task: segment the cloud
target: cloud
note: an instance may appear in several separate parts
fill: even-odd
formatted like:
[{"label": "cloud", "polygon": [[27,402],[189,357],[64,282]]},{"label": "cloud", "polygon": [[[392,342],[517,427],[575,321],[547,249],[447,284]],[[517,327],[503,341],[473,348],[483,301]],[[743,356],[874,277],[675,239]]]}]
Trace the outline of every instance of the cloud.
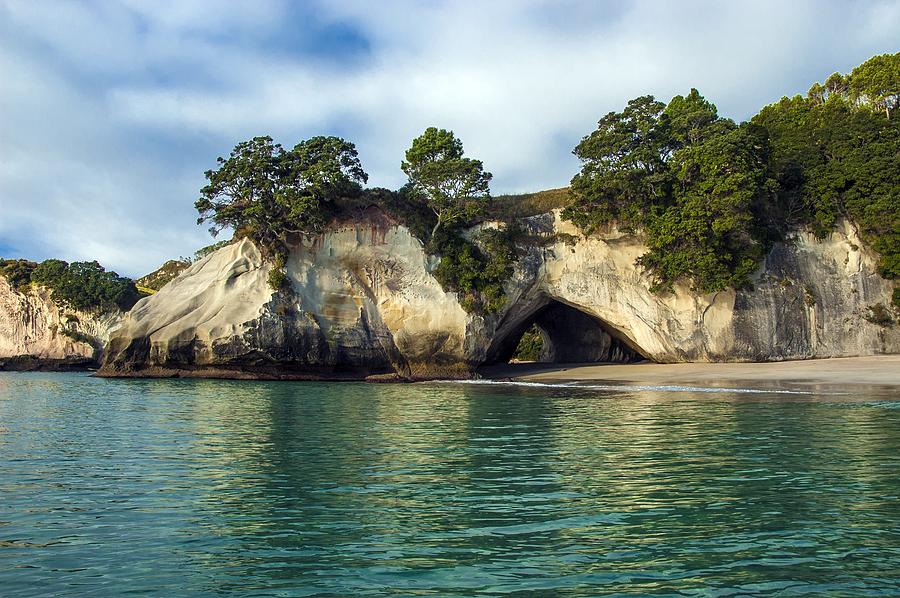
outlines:
[{"label": "cloud", "polygon": [[531,2],[386,2],[373,9],[372,2],[128,2],[2,2],[0,13],[0,246],[33,258],[95,259],[134,276],[209,242],[191,207],[206,170],[239,140],[267,132],[286,145],[315,134],[338,134],[356,142],[372,185],[397,187],[404,181],[398,165],[411,139],[431,124],[453,129],[494,175],[494,192],[519,191],[564,185],[579,167],[569,151],[603,114],[646,92],[664,99],[696,86],[728,116],[743,120],[782,95],[798,93],[835,70],[846,71],[875,53],[896,51],[896,31],[900,29],[900,2],[744,2]]}]

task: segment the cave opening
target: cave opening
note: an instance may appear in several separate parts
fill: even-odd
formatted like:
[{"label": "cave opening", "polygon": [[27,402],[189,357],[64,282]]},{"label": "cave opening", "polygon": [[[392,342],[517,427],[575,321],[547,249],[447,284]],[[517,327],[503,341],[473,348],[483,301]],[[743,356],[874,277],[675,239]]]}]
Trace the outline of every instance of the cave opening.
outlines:
[{"label": "cave opening", "polygon": [[623,333],[602,320],[557,300],[548,298],[538,303],[536,307],[515,321],[501,325],[488,351],[484,365],[496,365],[525,362],[551,364],[568,363],[634,363],[648,359],[641,349]]}]

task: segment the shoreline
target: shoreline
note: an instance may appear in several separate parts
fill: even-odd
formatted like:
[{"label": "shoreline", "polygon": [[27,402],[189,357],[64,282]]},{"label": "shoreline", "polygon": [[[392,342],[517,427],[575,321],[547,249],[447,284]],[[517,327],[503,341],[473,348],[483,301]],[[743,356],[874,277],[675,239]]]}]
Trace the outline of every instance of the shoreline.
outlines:
[{"label": "shoreline", "polygon": [[70,357],[62,359],[36,357],[31,355],[16,355],[18,356],[4,357],[0,358],[0,372],[83,372],[96,371],[100,365],[95,359],[84,357]]},{"label": "shoreline", "polygon": [[291,368],[229,368],[215,367],[171,368],[155,367],[124,371],[100,367],[91,360],[46,360],[29,356],[0,359],[0,371],[39,372],[91,372],[95,376],[105,378],[184,378],[233,380],[398,383],[479,379],[494,381],[531,382],[556,384],[609,383],[624,386],[655,386],[678,385],[721,387],[756,385],[768,388],[802,388],[822,386],[900,386],[900,354],[872,356],[762,362],[700,362],[668,364],[646,362],[631,364],[606,363],[586,364],[519,363],[480,367],[469,375],[402,376],[394,373],[316,370],[303,370]]},{"label": "shoreline", "polygon": [[900,355],[880,355],[872,356],[768,362],[658,364],[654,363],[622,364],[516,364],[486,368],[482,372],[485,379],[524,382],[561,383],[596,382],[610,382],[623,385],[684,385],[715,386],[753,383],[769,386],[802,387],[829,385],[900,386]]}]

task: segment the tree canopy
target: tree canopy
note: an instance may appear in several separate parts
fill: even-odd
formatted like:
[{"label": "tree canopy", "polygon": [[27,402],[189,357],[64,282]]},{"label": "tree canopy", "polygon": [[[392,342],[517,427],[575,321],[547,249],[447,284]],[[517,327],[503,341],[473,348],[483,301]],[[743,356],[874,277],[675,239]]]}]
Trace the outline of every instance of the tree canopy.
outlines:
[{"label": "tree canopy", "polygon": [[50,288],[52,299],[73,309],[107,311],[115,308],[129,310],[140,297],[132,279],[119,276],[116,272],[106,271],[97,261],[68,263],[57,259],[49,259],[39,264],[25,260],[0,260],[0,275],[7,277],[11,285],[19,289],[33,283]]},{"label": "tree canopy", "polygon": [[900,52],[893,54],[884,54],[873,57],[855,68],[850,75],[848,87],[852,98],[857,101],[867,102],[871,104],[873,108],[885,111],[889,119],[893,110],[900,106]]},{"label": "tree canopy", "polygon": [[443,226],[457,224],[479,213],[490,196],[489,184],[493,174],[484,171],[482,161],[464,157],[463,144],[451,131],[429,127],[422,135],[413,140],[411,147],[407,150],[401,168],[408,177],[412,190],[421,195],[422,199],[436,216],[432,236]]},{"label": "tree canopy", "polygon": [[854,222],[864,239],[881,254],[880,273],[887,278],[900,278],[900,119],[891,117],[900,100],[900,53],[873,57],[847,75],[836,73],[811,87],[806,97],[783,98],[740,126],[717,115],[716,107],[693,89],[685,96],[676,96],[666,105],[647,95],[631,100],[622,112],[609,112],[573,151],[582,161],[582,170],[571,180],[573,202],[562,214],[588,233],[614,221],[624,230],[643,230],[649,251],[638,259],[655,279],[655,290],[668,290],[679,279],[690,280],[695,288],[706,292],[748,285],[755,266],[769,244],[801,226],[810,226],[818,235],[828,234],[842,217]]},{"label": "tree canopy", "polygon": [[647,95],[632,100],[622,112],[611,112],[601,119],[596,130],[584,138],[574,151],[584,165],[571,182],[575,199],[563,214],[588,232],[615,220],[623,229],[640,229],[646,232],[649,251],[638,260],[654,276],[656,289],[667,290],[680,278],[691,279],[695,287],[705,292],[746,285],[760,253],[760,245],[754,235],[753,207],[772,186],[767,176],[767,146],[764,133],[757,127],[737,125],[718,116],[716,108],[693,88],[687,96],[676,96],[666,105]]},{"label": "tree canopy", "polygon": [[197,223],[212,222],[210,232],[215,235],[227,226],[255,241],[264,249],[276,253],[283,250],[288,235],[319,232],[324,225],[330,204],[341,197],[358,194],[368,177],[362,168],[354,144],[339,138],[320,136],[299,142],[292,150],[286,150],[266,135],[237,144],[228,158],[218,158],[219,168],[204,173],[208,181],[195,205],[200,215]]},{"label": "tree canopy", "polygon": [[781,222],[782,231],[808,225],[820,236],[829,233],[840,219],[846,218],[857,226],[861,235],[881,256],[878,270],[886,278],[900,278],[900,131],[900,119],[890,117],[890,109],[885,110],[885,100],[872,100],[874,92],[856,77],[891,63],[900,74],[900,54],[872,58],[854,70],[849,77],[838,74],[830,76],[824,85],[814,84],[806,98],[795,96],[763,108],[751,121],[767,130],[772,150],[770,168],[777,183],[777,200],[769,214]]}]

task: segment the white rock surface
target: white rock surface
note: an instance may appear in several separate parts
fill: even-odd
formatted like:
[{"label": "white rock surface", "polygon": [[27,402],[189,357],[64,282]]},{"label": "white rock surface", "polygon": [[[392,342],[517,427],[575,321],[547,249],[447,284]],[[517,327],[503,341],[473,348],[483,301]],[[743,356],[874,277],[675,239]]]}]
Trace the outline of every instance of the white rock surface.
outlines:
[{"label": "white rock surface", "polygon": [[16,358],[32,357],[39,360],[70,361],[88,360],[97,361],[112,329],[119,324],[122,315],[118,312],[99,314],[67,309],[53,301],[49,289],[32,285],[20,291],[12,288],[5,277],[0,276],[0,361]]}]

